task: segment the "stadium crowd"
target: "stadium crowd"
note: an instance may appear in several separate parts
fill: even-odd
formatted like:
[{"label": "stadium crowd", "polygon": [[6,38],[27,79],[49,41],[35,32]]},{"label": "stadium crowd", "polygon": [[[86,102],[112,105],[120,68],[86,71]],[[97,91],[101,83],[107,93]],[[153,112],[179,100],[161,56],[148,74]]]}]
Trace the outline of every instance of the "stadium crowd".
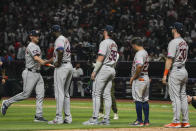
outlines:
[{"label": "stadium crowd", "polygon": [[45,58],[51,58],[54,49],[53,47],[54,39],[50,34],[50,27],[55,24],[60,24],[63,28],[63,33],[70,40],[72,47],[72,61],[85,60],[90,60],[95,58],[99,43],[102,39],[101,30],[106,24],[114,25],[115,30],[114,38],[119,47],[120,59],[122,61],[131,61],[133,58],[133,52],[129,45],[131,38],[136,35],[142,37],[146,48],[149,52],[151,61],[164,61],[165,59],[167,47],[168,43],[171,39],[168,27],[176,21],[182,22],[186,28],[184,35],[185,40],[187,41],[190,47],[188,59],[192,61],[196,60],[196,2],[195,0],[47,0],[47,2],[42,0],[1,0],[0,9],[0,55],[2,61],[24,60],[25,47],[28,42],[28,32],[33,29],[38,29],[41,31],[40,38],[40,43],[39,43]]}]

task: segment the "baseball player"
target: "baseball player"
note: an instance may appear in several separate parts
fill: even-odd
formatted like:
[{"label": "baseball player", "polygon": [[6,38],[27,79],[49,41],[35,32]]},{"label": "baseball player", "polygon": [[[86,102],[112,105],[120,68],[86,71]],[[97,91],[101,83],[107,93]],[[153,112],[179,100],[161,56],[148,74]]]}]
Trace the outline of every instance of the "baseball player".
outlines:
[{"label": "baseball player", "polygon": [[[186,83],[188,79],[188,74],[185,68],[185,63],[187,59],[188,50],[188,46],[186,42],[181,36],[183,32],[183,24],[178,22],[175,22],[171,27],[171,31],[174,38],[175,39],[171,40],[168,46],[168,53],[165,65],[165,69],[162,81],[165,85],[168,73],[170,72],[168,80],[169,92],[170,98],[172,102],[173,110],[174,113],[173,118],[173,122],[169,124],[165,125],[165,127],[170,128],[190,127],[189,121],[188,110],[188,106],[186,92]],[[180,121],[180,115],[182,111],[182,124]]]},{"label": "baseball player", "polygon": [[[148,102],[149,98],[149,88],[150,82],[148,74],[149,59],[147,51],[143,48],[143,44],[140,37],[134,37],[131,42],[133,49],[137,51],[137,52],[135,55],[132,66],[132,69],[130,81],[130,85],[132,86],[132,96],[134,100],[136,108],[137,117],[136,121],[131,124],[133,126],[148,126],[149,124],[149,106]],[[142,115],[142,110],[143,110],[145,118],[143,122]]]},{"label": "baseball player", "polygon": [[[116,42],[111,39],[113,31],[113,27],[109,25],[107,25],[104,30],[103,33],[104,39],[101,43],[100,42],[98,55],[94,69],[91,75],[91,79],[93,80],[93,90],[92,94],[93,106],[93,113],[92,118],[91,118],[87,121],[83,122],[84,125],[98,125],[96,124],[109,125],[110,123],[110,112],[112,103],[111,96],[112,80],[114,79],[115,75],[115,69],[114,69],[117,59],[117,54],[118,48]],[[105,106],[105,114],[104,119],[100,122],[98,122],[98,117],[100,105],[100,97],[103,90],[103,95]]]},{"label": "baseball player", "polygon": [[45,61],[41,59],[41,51],[39,45],[38,47],[39,38],[39,34],[40,34],[38,30],[32,30],[29,36],[31,41],[28,45],[26,49],[25,56],[25,65],[26,69],[22,72],[23,84],[23,92],[20,93],[14,96],[7,100],[3,100],[1,108],[1,112],[4,116],[5,115],[7,110],[10,105],[14,103],[28,98],[31,94],[33,89],[35,88],[36,94],[36,113],[35,117],[34,122],[44,122],[48,121],[43,118],[42,109],[43,102],[44,96],[44,82],[42,77],[40,73],[40,66],[43,65],[44,65],[50,62],[50,60],[45,60]]},{"label": "baseball player", "polygon": [[[56,116],[54,119],[54,120],[48,122],[48,124],[61,124],[65,123],[69,124],[72,122],[72,118],[70,110],[70,102],[69,89],[71,82],[73,72],[73,68],[71,62],[71,57],[70,44],[67,38],[64,37],[61,33],[61,29],[59,25],[53,25],[52,28],[53,35],[57,38],[54,45],[55,46],[53,58],[54,66],[56,67],[54,71],[54,85],[55,91],[54,89],[55,94],[56,104]],[[62,112],[64,108],[65,118],[63,121],[63,116]]]}]

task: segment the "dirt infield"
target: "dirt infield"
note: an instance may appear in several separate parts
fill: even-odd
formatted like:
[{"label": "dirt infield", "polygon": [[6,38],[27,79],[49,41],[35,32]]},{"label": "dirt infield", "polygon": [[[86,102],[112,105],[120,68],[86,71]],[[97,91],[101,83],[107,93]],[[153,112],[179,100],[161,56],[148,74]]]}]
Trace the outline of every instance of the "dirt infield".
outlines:
[{"label": "dirt infield", "polygon": [[97,129],[75,129],[69,130],[71,129],[67,130],[43,130],[46,131],[195,131],[196,129],[196,128],[175,128],[177,129],[173,128],[169,128],[157,127],[150,127],[148,128],[113,128]]}]

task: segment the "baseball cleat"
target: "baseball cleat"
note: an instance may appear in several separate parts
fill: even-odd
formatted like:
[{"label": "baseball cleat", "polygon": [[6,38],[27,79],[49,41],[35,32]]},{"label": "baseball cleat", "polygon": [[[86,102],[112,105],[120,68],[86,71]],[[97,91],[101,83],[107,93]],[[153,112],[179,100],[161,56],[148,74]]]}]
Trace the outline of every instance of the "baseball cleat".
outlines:
[{"label": "baseball cleat", "polygon": [[49,121],[43,118],[44,117],[39,117],[35,116],[34,122],[46,122]]},{"label": "baseball cleat", "polygon": [[73,122],[70,120],[65,119],[63,123],[66,124],[71,124]]},{"label": "baseball cleat", "polygon": [[190,127],[190,123],[181,123],[181,127],[184,128],[189,128]]},{"label": "baseball cleat", "polygon": [[134,120],[134,122],[129,125],[131,126],[144,126],[144,123],[142,122],[140,122],[136,120],[135,122]]},{"label": "baseball cleat", "polygon": [[151,123],[148,122],[144,123],[144,126],[149,126],[150,124]]},{"label": "baseball cleat", "polygon": [[110,120],[106,118],[105,118],[100,122],[97,124],[101,125],[110,125]]},{"label": "baseball cleat", "polygon": [[5,115],[8,108],[8,106],[6,106],[5,101],[5,100],[2,101],[1,112],[3,116]]},{"label": "baseball cleat", "polygon": [[113,118],[114,120],[118,120],[119,118],[118,114],[116,113],[114,113],[114,117]]},{"label": "baseball cleat", "polygon": [[48,124],[63,124],[65,122],[62,120],[58,120],[55,118],[54,120],[50,121],[48,121]]},{"label": "baseball cleat", "polygon": [[166,125],[163,127],[170,128],[181,128],[181,123],[170,123]]},{"label": "baseball cleat", "polygon": [[99,119],[104,117],[104,114],[103,113],[99,113],[98,118]]},{"label": "baseball cleat", "polygon": [[93,119],[95,118],[91,118],[87,121],[83,122],[83,125],[98,125],[98,119],[97,118]]}]

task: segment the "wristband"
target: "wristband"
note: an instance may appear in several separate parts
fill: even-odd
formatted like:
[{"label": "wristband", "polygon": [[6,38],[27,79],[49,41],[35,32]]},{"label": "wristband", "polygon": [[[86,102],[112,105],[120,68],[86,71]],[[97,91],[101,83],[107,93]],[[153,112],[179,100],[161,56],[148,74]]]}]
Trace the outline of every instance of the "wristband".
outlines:
[{"label": "wristband", "polygon": [[167,76],[169,72],[169,70],[167,69],[165,69],[164,74],[164,76]]},{"label": "wristband", "polygon": [[96,61],[96,62],[93,72],[97,73],[101,66],[102,66],[102,62]]}]

